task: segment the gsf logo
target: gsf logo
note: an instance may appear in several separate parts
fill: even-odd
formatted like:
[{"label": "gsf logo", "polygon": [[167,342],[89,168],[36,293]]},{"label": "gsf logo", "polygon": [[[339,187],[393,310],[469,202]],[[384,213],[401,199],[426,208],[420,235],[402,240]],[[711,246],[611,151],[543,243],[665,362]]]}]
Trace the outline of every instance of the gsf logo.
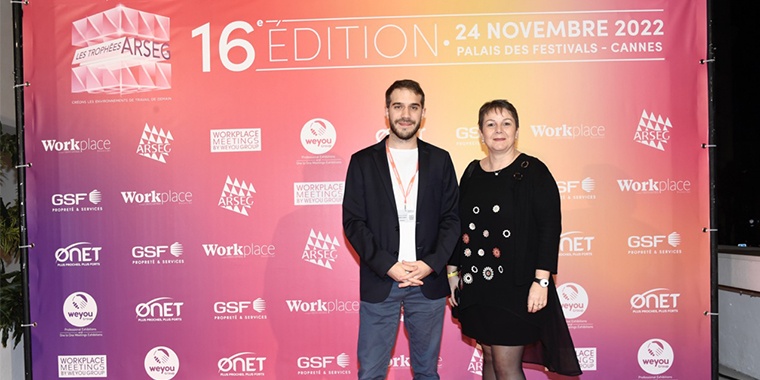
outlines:
[{"label": "gsf logo", "polygon": [[225,313],[243,313],[247,309],[252,309],[260,313],[265,309],[265,304],[264,300],[259,298],[253,301],[238,301],[218,302],[214,303],[214,312],[218,314]]},{"label": "gsf logo", "polygon": [[68,194],[54,194],[52,197],[52,204],[55,206],[72,206],[77,205],[87,197],[87,193],[70,193]]},{"label": "gsf logo", "polygon": [[306,369],[306,368],[319,369],[327,368],[327,365],[333,363],[337,359],[333,356],[318,356],[314,357],[299,357],[297,364],[299,368]]},{"label": "gsf logo", "polygon": [[461,139],[475,139],[479,138],[479,128],[477,127],[461,127],[456,129],[456,138]]},{"label": "gsf logo", "polygon": [[171,246],[162,245],[158,246],[136,246],[132,248],[132,256],[139,259],[142,258],[160,258],[162,254],[169,253],[176,257],[182,256],[183,249],[182,244],[178,242],[174,242]]},{"label": "gsf logo", "polygon": [[628,239],[628,246],[632,248],[653,248],[664,242],[667,236],[661,235],[652,235],[650,236],[630,236]]}]

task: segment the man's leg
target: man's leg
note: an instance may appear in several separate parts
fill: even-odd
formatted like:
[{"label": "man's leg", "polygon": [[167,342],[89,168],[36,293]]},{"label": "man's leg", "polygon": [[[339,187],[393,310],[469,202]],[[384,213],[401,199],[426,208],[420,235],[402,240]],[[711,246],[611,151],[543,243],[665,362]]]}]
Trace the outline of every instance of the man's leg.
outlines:
[{"label": "man's leg", "polygon": [[392,350],[396,340],[400,317],[401,295],[403,290],[394,285],[389,296],[385,301],[378,303],[370,303],[362,301],[360,305],[360,323],[358,343],[359,380],[381,380],[386,378]]},{"label": "man's leg", "polygon": [[425,297],[419,287],[409,287],[403,303],[404,309],[404,323],[409,334],[410,352],[411,362],[415,380],[441,379],[437,373],[438,367],[446,297],[432,301]]}]

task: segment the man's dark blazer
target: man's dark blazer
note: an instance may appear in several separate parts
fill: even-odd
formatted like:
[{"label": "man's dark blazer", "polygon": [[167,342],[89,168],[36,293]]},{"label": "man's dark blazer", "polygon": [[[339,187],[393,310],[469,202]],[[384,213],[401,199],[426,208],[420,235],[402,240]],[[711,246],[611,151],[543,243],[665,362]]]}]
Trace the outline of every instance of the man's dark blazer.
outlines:
[{"label": "man's dark blazer", "polygon": [[[387,275],[388,270],[398,261],[399,249],[399,223],[386,150],[386,138],[382,141],[352,155],[347,172],[343,204],[343,224],[346,237],[360,258],[360,296],[362,301],[377,303],[387,299],[392,287],[399,284]],[[419,167],[416,218],[416,257],[432,268],[433,272],[423,280],[422,292],[427,298],[436,299],[444,297],[450,293],[445,268],[459,237],[460,227],[458,212],[458,191],[456,175],[450,155],[444,150],[418,140]]]}]

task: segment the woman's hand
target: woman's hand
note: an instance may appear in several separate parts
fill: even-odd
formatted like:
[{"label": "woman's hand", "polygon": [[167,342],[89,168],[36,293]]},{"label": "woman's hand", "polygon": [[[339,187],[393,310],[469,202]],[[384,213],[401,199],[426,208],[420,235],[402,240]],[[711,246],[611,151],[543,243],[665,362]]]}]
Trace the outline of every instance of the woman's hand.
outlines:
[{"label": "woman's hand", "polygon": [[534,313],[539,311],[545,307],[547,303],[548,297],[548,288],[541,287],[539,284],[534,282],[531,286],[529,292],[527,305],[529,313]]},{"label": "woman's hand", "polygon": [[449,304],[453,307],[458,306],[455,295],[455,291],[459,286],[460,276],[459,278],[458,268],[455,266],[447,266],[447,271],[446,269],[449,284],[450,288],[450,293]]}]

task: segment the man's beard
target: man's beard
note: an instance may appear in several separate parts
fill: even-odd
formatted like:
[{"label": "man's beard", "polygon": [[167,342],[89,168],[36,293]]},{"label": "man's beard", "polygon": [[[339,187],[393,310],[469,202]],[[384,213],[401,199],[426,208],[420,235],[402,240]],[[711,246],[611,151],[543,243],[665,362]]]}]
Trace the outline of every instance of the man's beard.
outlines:
[{"label": "man's beard", "polygon": [[397,128],[396,125],[397,122],[412,122],[412,120],[406,119],[398,119],[390,123],[390,126],[392,133],[402,140],[408,140],[415,136],[420,128],[421,124],[420,122],[416,123],[413,129],[409,132],[405,133]]}]

